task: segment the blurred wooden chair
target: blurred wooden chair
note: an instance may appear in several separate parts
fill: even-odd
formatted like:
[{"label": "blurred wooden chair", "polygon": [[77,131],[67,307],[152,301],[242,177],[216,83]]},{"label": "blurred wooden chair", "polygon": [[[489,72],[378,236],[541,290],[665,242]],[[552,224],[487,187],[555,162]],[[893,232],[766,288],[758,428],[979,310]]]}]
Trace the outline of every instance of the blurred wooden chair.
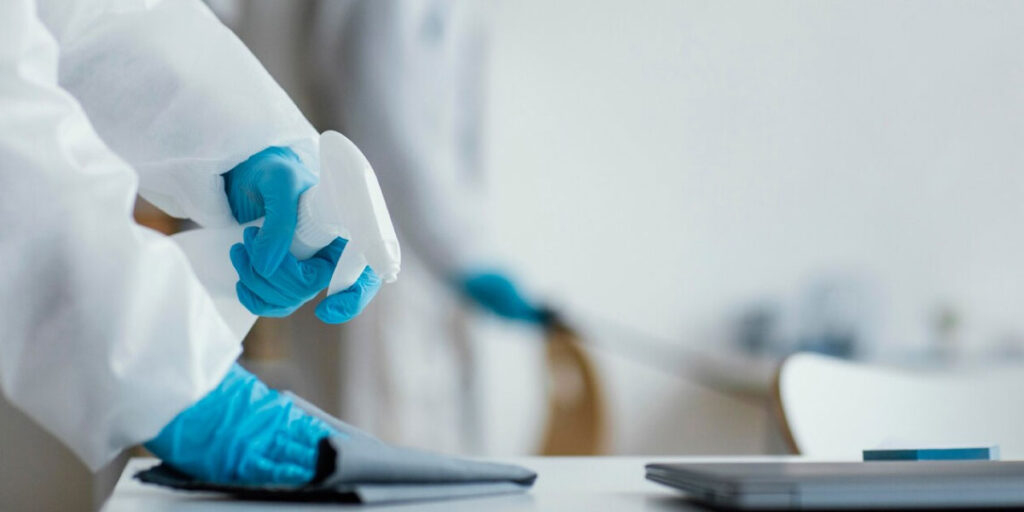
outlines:
[{"label": "blurred wooden chair", "polygon": [[548,391],[548,416],[541,448],[541,455],[595,455],[607,453],[608,425],[604,395],[596,367],[581,346],[581,341],[577,333],[567,326],[557,323],[548,330],[546,352]]},{"label": "blurred wooden chair", "polygon": [[181,230],[181,221],[168,215],[140,197],[139,196],[134,207],[133,215],[137,223],[160,232],[167,235],[173,234]]},{"label": "blurred wooden chair", "polygon": [[838,460],[861,460],[863,449],[906,447],[940,447],[998,445],[1003,459],[1024,459],[1024,368],[1006,366],[985,371],[977,370],[919,371],[847,362],[819,355],[797,354],[788,358],[780,365],[776,381],[776,392],[783,429],[794,452],[811,457]]}]

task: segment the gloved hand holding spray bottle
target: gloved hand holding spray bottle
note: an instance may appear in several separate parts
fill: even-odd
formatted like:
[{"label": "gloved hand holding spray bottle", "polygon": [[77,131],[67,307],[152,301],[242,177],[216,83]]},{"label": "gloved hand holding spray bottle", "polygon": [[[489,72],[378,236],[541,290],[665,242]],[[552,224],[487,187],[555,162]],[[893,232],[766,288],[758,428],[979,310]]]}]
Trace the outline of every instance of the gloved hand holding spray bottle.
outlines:
[{"label": "gloved hand holding spray bottle", "polygon": [[[293,404],[292,400],[269,389],[258,379],[235,363],[223,381],[203,399],[182,412],[145,446],[167,463],[197,478],[220,483],[266,483],[301,485],[313,478],[321,439],[334,433],[330,427]],[[400,248],[378,183],[369,162],[353,143],[337,132],[327,131],[320,136],[320,181],[299,196],[297,222],[289,252],[304,261],[342,237],[348,241],[336,263],[328,288],[329,296],[353,286],[368,265],[384,283],[396,280],[400,267]],[[198,229],[173,236],[191,260],[194,271],[213,299],[220,314],[240,340],[250,330],[257,317],[244,306],[236,295],[235,270],[228,255],[233,245],[242,240],[245,228],[262,225],[263,218],[236,227]]]},{"label": "gloved hand holding spray bottle", "polygon": [[[320,182],[302,194],[298,207],[298,222],[290,251],[299,260],[311,257],[340,236],[348,241],[338,261],[328,287],[328,296],[353,286],[367,265],[386,283],[394,282],[401,264],[400,247],[380,187],[370,164],[354,144],[338,132],[328,131],[320,136]],[[257,318],[238,301],[235,290],[236,274],[227,255],[232,245],[242,240],[242,234],[245,227],[262,225],[262,218],[238,227],[197,229],[173,236],[191,260],[193,269],[214,300],[218,311],[239,338],[247,333]]]}]

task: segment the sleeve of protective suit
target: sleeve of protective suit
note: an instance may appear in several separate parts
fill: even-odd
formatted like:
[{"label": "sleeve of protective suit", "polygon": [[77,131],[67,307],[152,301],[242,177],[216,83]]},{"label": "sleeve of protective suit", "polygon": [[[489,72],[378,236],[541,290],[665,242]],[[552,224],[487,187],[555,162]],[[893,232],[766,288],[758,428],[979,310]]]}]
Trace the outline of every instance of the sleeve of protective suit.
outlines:
[{"label": "sleeve of protective suit", "polygon": [[134,224],[131,215],[138,179],[132,168],[104,145],[76,100],[58,85],[58,45],[37,15],[34,0],[5,0],[0,6],[0,228],[0,387],[9,400],[72,449],[90,468],[97,469],[126,447],[153,438],[165,424],[216,386],[240,353],[240,341],[217,314],[213,303],[192,272],[184,254],[169,238]]},{"label": "sleeve of protective suit", "polygon": [[224,191],[222,174],[259,151],[270,146],[290,146],[314,173],[319,171],[316,131],[248,49],[198,0],[39,0],[39,16],[57,39],[60,49],[59,83],[79,101],[105,143],[139,172],[141,195],[173,216],[190,218],[207,227],[234,224]]},{"label": "sleeve of protective suit", "polygon": [[375,169],[393,217],[405,243],[445,277],[451,277],[484,259],[485,250],[480,227],[482,181],[480,144],[483,39],[475,2],[408,0],[371,0],[352,2],[320,2],[316,14],[317,25],[310,46],[316,68],[314,78],[316,96],[323,102],[324,125],[338,125],[364,152]]}]

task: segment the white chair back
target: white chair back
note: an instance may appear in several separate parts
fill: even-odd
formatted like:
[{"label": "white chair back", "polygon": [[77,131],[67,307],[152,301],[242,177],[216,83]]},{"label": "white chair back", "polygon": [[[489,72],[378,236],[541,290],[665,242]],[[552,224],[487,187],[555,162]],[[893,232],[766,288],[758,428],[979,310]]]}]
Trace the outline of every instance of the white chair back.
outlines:
[{"label": "white chair back", "polygon": [[863,449],[918,447],[958,447],[999,445],[1002,459],[1024,459],[1024,368],[1005,367],[984,371],[945,371],[925,372],[853,363],[811,354],[796,354],[782,363],[777,378],[777,392],[784,426],[794,451],[816,459],[861,460]]}]

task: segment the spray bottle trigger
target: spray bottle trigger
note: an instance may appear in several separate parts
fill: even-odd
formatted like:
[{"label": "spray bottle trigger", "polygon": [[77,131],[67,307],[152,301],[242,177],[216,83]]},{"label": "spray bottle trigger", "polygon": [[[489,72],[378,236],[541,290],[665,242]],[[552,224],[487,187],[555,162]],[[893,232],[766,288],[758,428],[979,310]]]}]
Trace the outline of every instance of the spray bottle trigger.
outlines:
[{"label": "spray bottle trigger", "polygon": [[363,271],[367,267],[367,262],[362,249],[355,240],[350,240],[348,244],[343,251],[336,266],[329,285],[327,294],[332,295],[336,293],[347,289],[356,283]]}]

